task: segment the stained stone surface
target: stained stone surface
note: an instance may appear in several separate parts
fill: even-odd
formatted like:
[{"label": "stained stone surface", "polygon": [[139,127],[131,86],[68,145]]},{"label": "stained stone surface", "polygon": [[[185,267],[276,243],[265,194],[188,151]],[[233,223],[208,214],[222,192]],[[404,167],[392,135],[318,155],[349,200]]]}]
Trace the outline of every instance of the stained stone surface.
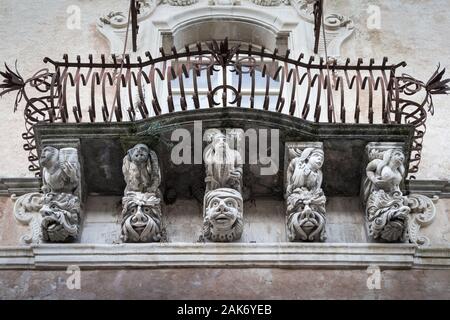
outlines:
[{"label": "stained stone surface", "polygon": [[185,269],[119,270],[103,270],[99,271],[81,270],[80,290],[67,289],[66,282],[69,275],[64,271],[0,271],[0,299],[34,299],[38,297],[44,299],[191,299],[333,299],[450,299],[450,270],[386,270],[381,272],[381,289],[368,289],[367,284],[368,274],[365,269],[347,270],[317,270],[305,269],[299,270],[250,268],[246,269],[201,269],[183,268]]},{"label": "stained stone surface", "polygon": [[98,243],[111,244],[119,242],[121,230],[120,231],[121,205],[121,197],[117,196],[105,197],[98,196],[94,197],[88,197],[85,207],[86,212],[85,219],[82,229],[80,243]]},{"label": "stained stone surface", "polygon": [[16,222],[13,214],[13,210],[14,204],[9,197],[0,197],[0,246],[15,246],[19,244],[21,236],[27,233],[28,227],[22,225]]}]

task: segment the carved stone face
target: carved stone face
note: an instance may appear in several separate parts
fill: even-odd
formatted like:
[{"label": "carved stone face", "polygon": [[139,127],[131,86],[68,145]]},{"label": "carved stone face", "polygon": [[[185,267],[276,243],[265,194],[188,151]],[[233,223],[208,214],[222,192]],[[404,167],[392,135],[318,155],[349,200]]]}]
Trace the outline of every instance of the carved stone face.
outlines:
[{"label": "carved stone face", "polygon": [[214,147],[214,150],[217,151],[223,151],[227,146],[227,141],[226,136],[220,133],[219,133],[215,135],[212,142]]},{"label": "carved stone face", "polygon": [[53,193],[49,193],[44,196],[42,208],[39,210],[42,217],[41,227],[44,240],[54,242],[64,242],[72,240],[78,236],[79,227],[80,202],[78,197],[70,194],[62,193],[57,194]]},{"label": "carved stone face", "polygon": [[122,223],[122,239],[126,242],[150,242],[159,241],[161,238],[161,220],[160,201],[154,194],[135,192],[129,192],[123,199],[124,207]]},{"label": "carved stone face", "polygon": [[368,199],[367,208],[369,232],[370,236],[375,239],[381,239],[388,242],[405,241],[409,215],[411,209],[405,204],[402,196],[398,194],[391,194],[385,193],[382,189],[371,194]]},{"label": "carved stone face", "polygon": [[322,167],[324,159],[322,153],[318,152],[313,152],[309,158],[308,162],[313,170],[318,170]]},{"label": "carved stone face", "polygon": [[40,160],[40,164],[44,167],[54,164],[58,161],[58,149],[55,148],[50,146],[45,146],[47,147],[44,147],[41,153]]},{"label": "carved stone face", "polygon": [[392,155],[391,158],[391,162],[395,167],[399,167],[399,166],[403,165],[405,158],[405,157],[402,151],[398,150],[395,150]]},{"label": "carved stone face", "polygon": [[321,197],[314,198],[310,196],[306,190],[302,192],[293,194],[287,199],[288,209],[288,220],[287,225],[289,230],[288,235],[290,241],[300,240],[305,241],[324,241],[326,237],[325,232],[325,198]]},{"label": "carved stone face", "polygon": [[149,157],[149,150],[147,146],[143,144],[137,144],[136,146],[131,149],[130,148],[129,154],[131,161],[135,163],[145,163],[148,161]]},{"label": "carved stone face", "polygon": [[213,241],[224,242],[232,241],[240,238],[242,233],[243,227],[242,211],[243,201],[240,193],[233,189],[225,188],[221,188],[208,192],[205,196],[205,218],[204,216],[205,237]]},{"label": "carved stone face", "polygon": [[211,222],[217,230],[230,230],[238,217],[239,213],[238,209],[239,206],[236,200],[232,198],[223,198],[217,197],[212,200],[207,213]]}]

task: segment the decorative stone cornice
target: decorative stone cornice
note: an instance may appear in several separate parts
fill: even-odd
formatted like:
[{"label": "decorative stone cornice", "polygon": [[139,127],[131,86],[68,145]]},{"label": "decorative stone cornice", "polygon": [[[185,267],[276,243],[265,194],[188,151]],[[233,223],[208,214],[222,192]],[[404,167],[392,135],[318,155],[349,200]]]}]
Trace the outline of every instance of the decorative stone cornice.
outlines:
[{"label": "decorative stone cornice", "polygon": [[437,196],[441,199],[450,198],[450,181],[442,180],[406,180],[405,185],[406,189],[411,193],[416,193],[431,197]]},{"label": "decorative stone cornice", "polygon": [[202,267],[279,268],[315,267],[320,268],[366,268],[371,265],[376,265],[384,269],[450,269],[450,249],[446,247],[424,248],[420,249],[410,244],[389,244],[309,243],[246,244],[234,243],[173,244],[169,243],[128,244],[113,245],[73,244],[39,244],[30,246],[14,247],[0,247],[0,269],[66,269],[68,265],[77,265],[82,269],[90,268],[103,269],[170,267]]},{"label": "decorative stone cornice", "polygon": [[12,177],[14,178],[0,178],[0,196],[10,196],[14,194],[17,195],[22,195],[27,193],[38,192],[40,191],[40,187],[41,183],[39,178],[32,177],[26,178],[16,177],[18,178]]}]

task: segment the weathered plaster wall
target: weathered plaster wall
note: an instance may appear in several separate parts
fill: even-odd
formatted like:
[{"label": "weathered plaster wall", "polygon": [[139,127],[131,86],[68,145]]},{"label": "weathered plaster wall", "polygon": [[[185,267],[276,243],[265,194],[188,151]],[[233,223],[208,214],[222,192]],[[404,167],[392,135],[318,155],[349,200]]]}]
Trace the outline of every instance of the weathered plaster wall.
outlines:
[{"label": "weathered plaster wall", "polygon": [[21,236],[28,233],[28,227],[22,225],[17,222],[14,217],[13,212],[14,202],[8,197],[0,197],[0,246],[14,246],[19,244]]},{"label": "weathered plaster wall", "polygon": [[370,290],[367,286],[368,273],[364,270],[319,270],[255,269],[219,269],[169,269],[80,271],[81,290],[71,290],[67,288],[66,282],[69,276],[65,271],[0,271],[0,299],[8,299],[166,299],[331,299],[450,299],[450,270],[386,270],[381,272],[381,290]]},{"label": "weathered plaster wall", "polygon": [[[345,0],[327,0],[327,6],[328,12],[346,13],[354,22],[356,27],[354,33],[348,41],[344,44],[341,52],[343,57],[350,57],[353,61],[360,57],[368,59],[372,57],[379,61],[386,55],[391,63],[405,61],[409,64],[403,71],[426,82],[433,73],[439,63],[448,70],[450,66],[450,48],[447,31],[450,27],[450,8],[448,0],[430,0],[424,1],[402,0],[395,1],[375,0],[363,0],[359,1]],[[434,97],[435,111],[435,116],[430,115],[427,121],[427,131],[424,141],[420,171],[416,175],[418,179],[433,179],[450,180],[450,153],[446,152],[449,134],[448,122],[450,121],[450,98],[444,95]],[[367,22],[374,11],[375,6],[380,9],[380,29],[370,29]]]},{"label": "weathered plaster wall", "polygon": [[[96,19],[104,13],[116,8],[120,10],[128,5],[126,1],[116,0],[47,0],[25,1],[1,0],[0,5],[0,37],[2,41],[0,48],[0,63],[6,62],[12,67],[17,59],[19,71],[24,78],[29,78],[38,70],[47,66],[41,60],[47,56],[61,59],[64,52],[73,58],[79,53],[85,60],[90,52],[96,57],[101,53],[108,53],[107,43],[96,30]],[[24,130],[23,108],[13,113],[15,94],[0,98],[0,148],[2,156],[0,162],[0,176],[5,177],[32,176],[28,169],[27,153],[22,148],[23,142],[21,135]],[[73,15],[73,11],[67,12],[73,4],[80,9],[81,19],[80,29],[69,29],[66,24]]]}]

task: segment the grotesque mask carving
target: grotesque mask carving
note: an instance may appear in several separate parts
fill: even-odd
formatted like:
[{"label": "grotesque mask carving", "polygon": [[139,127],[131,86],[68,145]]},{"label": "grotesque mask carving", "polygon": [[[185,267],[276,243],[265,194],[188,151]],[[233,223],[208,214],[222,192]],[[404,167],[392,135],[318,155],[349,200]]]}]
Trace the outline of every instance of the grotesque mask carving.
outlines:
[{"label": "grotesque mask carving", "polygon": [[229,242],[240,239],[243,231],[243,202],[241,194],[235,190],[230,188],[220,188],[206,193],[204,201],[205,214],[204,219],[204,237],[212,241],[219,242]]},{"label": "grotesque mask carving", "polygon": [[122,227],[122,240],[125,242],[155,242],[161,240],[161,216],[160,199],[155,196],[155,194],[135,192],[128,192],[126,196],[123,198]]},{"label": "grotesque mask carving", "polygon": [[43,205],[40,211],[42,217],[41,226],[43,239],[46,241],[55,242],[65,242],[73,240],[78,236],[80,215],[80,202],[78,197],[71,194],[61,193],[46,193],[43,198]]},{"label": "grotesque mask carving", "polygon": [[368,219],[369,235],[376,240],[382,240],[390,242],[403,242],[407,240],[408,217],[411,210],[409,206],[407,206],[406,199],[400,192],[387,193],[383,190],[373,191],[368,200],[366,210]]},{"label": "grotesque mask carving", "polygon": [[322,173],[321,169],[324,159],[324,154],[321,148],[308,147],[304,149],[291,149],[291,155],[295,157],[291,160],[287,170],[287,184],[286,188],[287,210],[287,217],[288,237],[290,241],[294,241],[298,240],[305,241],[324,241],[326,238],[325,229],[326,219],[325,215],[326,211],[325,208],[326,198],[321,188],[322,180]]},{"label": "grotesque mask carving", "polygon": [[288,219],[287,223],[288,227],[288,236],[290,241],[294,241],[298,240],[305,241],[323,241],[326,239],[325,228],[326,221],[325,214],[325,206],[326,200],[325,196],[321,193],[314,196],[306,189],[301,189],[291,194],[287,200],[287,207]]}]

